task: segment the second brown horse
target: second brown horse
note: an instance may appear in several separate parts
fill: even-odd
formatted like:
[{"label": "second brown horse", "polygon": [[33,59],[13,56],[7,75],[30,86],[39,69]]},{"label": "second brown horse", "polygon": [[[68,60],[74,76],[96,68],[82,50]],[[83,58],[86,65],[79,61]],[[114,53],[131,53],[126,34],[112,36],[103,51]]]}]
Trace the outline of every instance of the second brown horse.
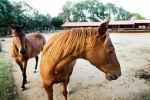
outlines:
[{"label": "second brown horse", "polygon": [[10,30],[12,39],[11,44],[11,55],[14,59],[15,61],[19,66],[22,72],[23,79],[22,84],[22,88],[25,89],[25,84],[27,81],[27,77],[26,73],[27,63],[29,59],[35,57],[36,61],[35,70],[34,72],[36,72],[37,67],[38,63],[38,55],[43,49],[44,45],[46,41],[44,37],[41,34],[37,33],[32,33],[26,36],[25,35],[22,31],[22,28],[19,26],[15,25],[11,25]]}]

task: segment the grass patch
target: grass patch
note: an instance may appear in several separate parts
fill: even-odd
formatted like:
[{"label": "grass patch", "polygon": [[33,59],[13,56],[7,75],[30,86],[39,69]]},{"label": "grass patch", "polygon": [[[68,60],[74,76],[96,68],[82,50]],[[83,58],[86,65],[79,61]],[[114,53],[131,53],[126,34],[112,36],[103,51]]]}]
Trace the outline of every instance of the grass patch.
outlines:
[{"label": "grass patch", "polygon": [[150,100],[150,96],[146,96],[142,99],[145,100]]},{"label": "grass patch", "polygon": [[144,94],[140,97],[142,97],[141,100],[150,100],[150,93],[149,95],[150,91],[147,91],[149,92]]},{"label": "grass patch", "polygon": [[9,62],[4,56],[4,55],[0,53],[0,100],[15,100],[16,96],[15,97],[16,94],[14,90],[14,86],[15,88],[13,80],[11,73],[11,69],[10,68],[11,64]]}]

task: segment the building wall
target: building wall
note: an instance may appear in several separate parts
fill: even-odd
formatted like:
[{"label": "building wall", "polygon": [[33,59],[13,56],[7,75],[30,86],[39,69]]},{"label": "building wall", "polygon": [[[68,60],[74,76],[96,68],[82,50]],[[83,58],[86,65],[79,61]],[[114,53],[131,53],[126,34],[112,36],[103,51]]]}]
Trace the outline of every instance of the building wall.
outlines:
[{"label": "building wall", "polygon": [[[109,30],[109,31],[114,32],[150,32],[150,23],[135,23],[135,24],[121,25],[116,25],[118,24],[114,25],[110,25],[108,26]],[[68,27],[64,27],[64,29],[79,28],[82,27],[80,26],[66,26]],[[81,26],[83,27],[87,27],[88,26]],[[97,27],[95,26],[90,26],[93,27]]]}]

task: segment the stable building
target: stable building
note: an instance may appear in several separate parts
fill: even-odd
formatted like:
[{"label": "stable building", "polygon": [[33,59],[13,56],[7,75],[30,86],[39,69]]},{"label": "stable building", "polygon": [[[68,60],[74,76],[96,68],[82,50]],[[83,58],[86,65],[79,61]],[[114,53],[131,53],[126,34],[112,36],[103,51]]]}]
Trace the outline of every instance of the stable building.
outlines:
[{"label": "stable building", "polygon": [[[132,20],[130,21],[110,21],[109,25],[108,27],[111,32],[150,32],[150,20]],[[75,28],[84,27],[99,27],[101,23],[102,22],[67,22],[65,23],[61,26],[65,29]]]}]

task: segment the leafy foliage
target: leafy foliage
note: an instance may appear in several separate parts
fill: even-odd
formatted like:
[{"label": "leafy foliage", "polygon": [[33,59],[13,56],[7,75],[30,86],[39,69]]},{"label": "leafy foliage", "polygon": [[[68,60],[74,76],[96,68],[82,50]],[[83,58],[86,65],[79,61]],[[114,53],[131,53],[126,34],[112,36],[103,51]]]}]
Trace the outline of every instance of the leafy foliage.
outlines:
[{"label": "leafy foliage", "polygon": [[22,25],[24,26],[24,30],[27,31],[34,31],[49,30],[47,29],[51,28],[51,16],[49,15],[44,15],[40,14],[37,10],[34,9],[26,3],[25,2],[21,2],[15,3],[17,2],[11,2],[8,0],[0,0],[0,35],[7,35],[8,33],[8,28],[11,24],[15,24]]},{"label": "leafy foliage", "polygon": [[8,28],[10,25],[16,23],[14,24],[23,25],[24,27],[24,31],[28,32],[35,31],[50,30],[54,29],[59,29],[62,23],[66,21],[72,22],[93,21],[95,21],[94,22],[103,20],[107,18],[111,18],[113,20],[121,20],[140,19],[145,19],[144,17],[139,14],[135,13],[131,13],[127,11],[122,8],[118,7],[113,4],[109,3],[108,4],[104,4],[98,0],[88,0],[72,2],[71,1],[67,1],[64,5],[62,10],[64,10],[56,17],[52,18],[49,14],[45,15],[41,14],[40,13],[25,2],[14,2],[10,0],[0,0],[0,36],[3,35],[7,35],[8,33]]},{"label": "leafy foliage", "polygon": [[54,28],[59,29],[63,23],[63,18],[58,16],[53,18],[52,19],[51,24],[52,24]]},{"label": "leafy foliage", "polygon": [[85,1],[75,2],[69,2],[71,1],[66,2],[66,3],[63,7],[63,11],[58,15],[62,16],[65,21],[77,22],[77,21],[79,22],[92,21],[96,22],[94,21],[99,21],[103,20],[107,18],[109,18],[113,20],[129,20],[133,18],[131,17],[136,17],[136,19],[143,19],[145,18],[138,14],[133,14],[120,7],[115,6],[115,5],[110,3],[106,4],[104,4],[98,0],[83,0]]}]

